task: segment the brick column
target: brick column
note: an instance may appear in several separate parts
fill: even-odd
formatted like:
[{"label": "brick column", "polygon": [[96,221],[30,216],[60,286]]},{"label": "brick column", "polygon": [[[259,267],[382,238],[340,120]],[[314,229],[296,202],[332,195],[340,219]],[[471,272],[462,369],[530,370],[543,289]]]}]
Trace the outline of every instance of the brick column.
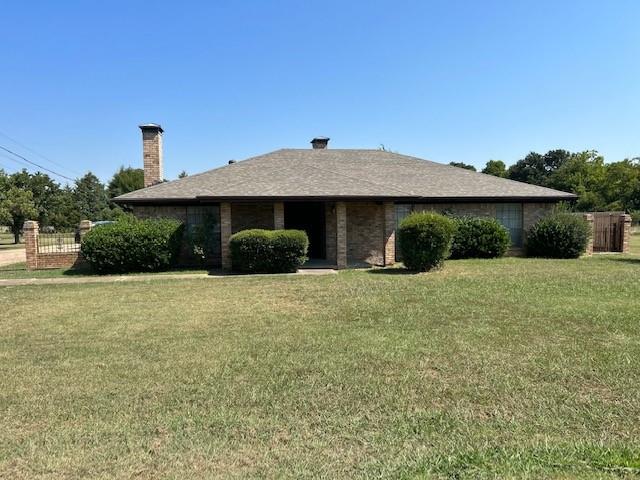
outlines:
[{"label": "brick column", "polygon": [[285,229],[284,214],[284,202],[276,202],[273,204],[274,222],[274,229],[276,230]]},{"label": "brick column", "polygon": [[25,245],[26,263],[27,269],[32,270],[37,269],[38,235],[39,237],[39,225],[37,221],[26,221],[23,226],[23,232]]},{"label": "brick column", "polygon": [[620,222],[622,223],[622,232],[623,236],[622,241],[622,253],[630,253],[631,228],[631,224],[632,220],[631,216],[627,214],[623,214],[620,218]]},{"label": "brick column", "polygon": [[80,241],[82,241],[82,240],[86,234],[87,233],[91,230],[92,226],[92,222],[89,220],[82,220],[79,225],[79,229]]},{"label": "brick column", "polygon": [[396,226],[395,204],[392,202],[384,202],[383,209],[384,207],[384,265],[387,266],[395,264],[396,260],[395,248]]},{"label": "brick column", "polygon": [[586,220],[589,226],[590,233],[590,237],[586,248],[585,255],[590,256],[593,254],[593,243],[594,229],[594,225],[593,214],[589,213],[584,213],[583,216],[584,220]]},{"label": "brick column", "polygon": [[225,270],[231,270],[232,267],[231,262],[231,258],[229,246],[229,240],[232,233],[231,226],[231,204],[227,202],[220,203],[220,216],[221,238],[221,256],[222,268]]},{"label": "brick column", "polygon": [[345,202],[336,202],[336,263],[338,269],[343,269],[347,267],[347,211]]}]

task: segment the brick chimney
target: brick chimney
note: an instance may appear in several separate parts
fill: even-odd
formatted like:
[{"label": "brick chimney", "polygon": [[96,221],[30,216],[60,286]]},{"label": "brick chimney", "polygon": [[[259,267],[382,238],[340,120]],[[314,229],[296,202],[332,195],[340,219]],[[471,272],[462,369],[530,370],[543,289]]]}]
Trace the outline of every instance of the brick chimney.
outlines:
[{"label": "brick chimney", "polygon": [[313,149],[326,149],[330,138],[326,137],[314,137],[311,142]]},{"label": "brick chimney", "polygon": [[143,146],[144,187],[152,186],[163,181],[163,155],[162,140],[163,130],[161,126],[157,124],[145,124],[138,127],[142,130]]}]

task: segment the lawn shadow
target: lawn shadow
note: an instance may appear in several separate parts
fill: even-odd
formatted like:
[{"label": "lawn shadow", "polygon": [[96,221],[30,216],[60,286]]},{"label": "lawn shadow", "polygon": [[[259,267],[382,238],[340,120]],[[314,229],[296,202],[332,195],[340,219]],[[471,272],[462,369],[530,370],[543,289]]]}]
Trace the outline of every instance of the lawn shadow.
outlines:
[{"label": "lawn shadow", "polygon": [[601,257],[602,260],[608,261],[633,264],[640,266],[640,256],[633,257],[627,256],[619,256],[609,255],[611,256]]},{"label": "lawn shadow", "polygon": [[387,268],[373,268],[366,271],[370,274],[383,275],[416,275],[422,272],[412,271],[402,267],[389,267]]}]

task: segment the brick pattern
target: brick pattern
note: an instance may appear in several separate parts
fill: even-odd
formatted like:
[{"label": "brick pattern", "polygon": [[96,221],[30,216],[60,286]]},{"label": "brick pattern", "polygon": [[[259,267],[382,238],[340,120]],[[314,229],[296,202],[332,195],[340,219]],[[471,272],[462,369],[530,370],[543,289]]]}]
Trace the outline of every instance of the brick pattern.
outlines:
[{"label": "brick pattern", "polygon": [[337,260],[336,256],[337,252],[337,238],[336,209],[336,203],[330,202],[325,204],[325,226],[326,248],[326,260],[333,265],[337,265]]},{"label": "brick pattern", "polygon": [[553,203],[523,203],[523,229],[525,233],[539,220],[550,213],[556,204]]},{"label": "brick pattern", "polygon": [[275,202],[273,205],[273,210],[274,220],[273,218],[274,229],[280,230],[285,228],[284,211],[284,202]]},{"label": "brick pattern", "polygon": [[37,269],[38,263],[37,261],[38,251],[37,239],[39,234],[39,226],[37,221],[26,221],[23,226],[23,235],[25,244],[26,264],[27,269],[32,270]]},{"label": "brick pattern", "polygon": [[232,234],[242,230],[255,228],[262,229],[274,229],[274,208],[273,203],[266,203],[231,203]]},{"label": "brick pattern", "polygon": [[347,249],[347,221],[348,223],[347,214],[347,207],[345,202],[336,202],[336,209],[336,265],[338,269],[343,269],[347,267],[348,256]]},{"label": "brick pattern", "polygon": [[349,264],[358,265],[365,264],[382,266],[385,262],[385,247],[384,243],[385,221],[383,206],[375,202],[353,202],[347,204],[347,260]]},{"label": "brick pattern", "polygon": [[585,255],[590,256],[593,254],[593,249],[594,243],[593,239],[594,223],[594,219],[593,214],[589,213],[583,213],[583,219],[589,224],[589,228],[592,233],[587,244]]},{"label": "brick pattern", "polygon": [[632,219],[630,215],[622,214],[619,222],[623,223],[622,230],[623,234],[622,245],[622,253],[630,253],[631,228]]},{"label": "brick pattern", "polygon": [[396,242],[396,215],[395,204],[392,202],[386,202],[383,204],[384,214],[384,266],[393,265],[396,261],[396,254],[395,250]]},{"label": "brick pattern", "polygon": [[155,206],[151,205],[134,205],[131,207],[133,215],[140,219],[159,218],[168,218],[175,219],[182,222],[187,222],[187,206],[165,206],[159,205]]},{"label": "brick pattern", "polygon": [[163,179],[163,157],[162,134],[159,129],[142,129],[143,141],[143,156],[144,178],[144,186],[146,187],[161,183]]},{"label": "brick pattern", "polygon": [[220,203],[220,215],[221,237],[221,265],[224,270],[230,270],[232,266],[231,263],[231,258],[229,246],[229,240],[232,234],[232,211],[231,204],[227,202]]}]

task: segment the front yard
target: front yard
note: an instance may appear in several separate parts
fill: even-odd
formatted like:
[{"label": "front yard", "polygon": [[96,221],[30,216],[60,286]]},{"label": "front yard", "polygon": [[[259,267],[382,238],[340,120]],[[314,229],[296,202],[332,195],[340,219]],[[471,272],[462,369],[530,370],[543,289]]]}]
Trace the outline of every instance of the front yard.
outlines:
[{"label": "front yard", "polygon": [[490,477],[620,478],[640,474],[640,257],[606,255],[588,259],[561,261],[510,258],[492,261],[449,261],[443,271],[414,276],[391,271],[347,271],[328,276],[165,279],[135,283],[0,287],[0,379],[0,477],[88,478],[317,477],[475,478]]}]

